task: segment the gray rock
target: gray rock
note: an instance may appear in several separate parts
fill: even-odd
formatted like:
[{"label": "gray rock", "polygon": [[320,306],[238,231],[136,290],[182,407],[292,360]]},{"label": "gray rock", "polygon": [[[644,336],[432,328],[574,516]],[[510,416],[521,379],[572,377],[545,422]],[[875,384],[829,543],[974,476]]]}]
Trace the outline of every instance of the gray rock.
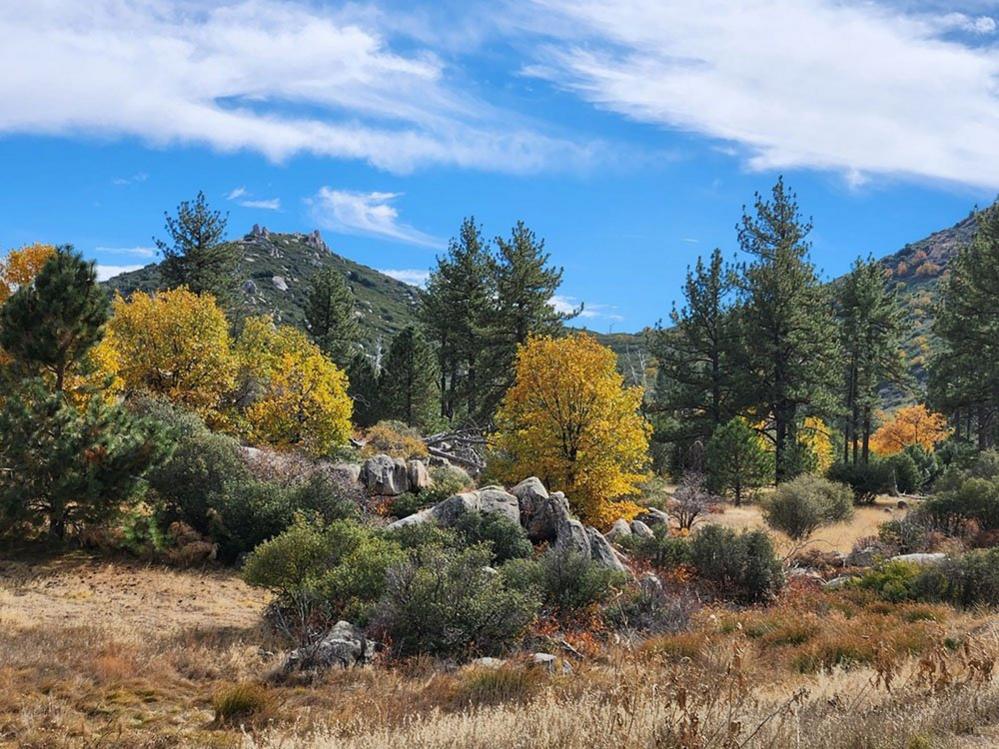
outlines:
[{"label": "gray rock", "polygon": [[515,523],[520,524],[519,504],[517,498],[501,487],[495,486],[486,486],[475,492],[479,498],[479,511],[485,513],[495,513],[504,514]]},{"label": "gray rock", "polygon": [[555,531],[550,512],[550,496],[540,479],[536,477],[528,477],[509,490],[511,494],[517,498],[518,502],[521,522],[532,541],[553,540]]},{"label": "gray rock", "polygon": [[590,541],[586,529],[580,521],[567,515],[566,517],[561,519],[557,527],[557,533],[554,547],[561,552],[568,552],[573,551],[580,554],[588,559],[592,556]]},{"label": "gray rock", "polygon": [[433,508],[428,508],[392,522],[386,526],[386,530],[390,531],[404,527],[418,525],[426,523],[436,523],[437,521],[432,511]]},{"label": "gray rock", "polygon": [[491,669],[495,670],[501,667],[506,663],[505,659],[490,657],[481,657],[475,659],[470,662],[470,666]]},{"label": "gray rock", "polygon": [[632,535],[632,530],[627,521],[622,518],[617,520],[613,523],[611,528],[606,535],[607,540],[615,543]]},{"label": "gray rock", "polygon": [[432,482],[426,466],[421,460],[410,460],[407,464],[407,471],[409,490],[418,492],[430,487]]},{"label": "gray rock", "polygon": [[662,510],[653,507],[649,507],[640,515],[636,519],[650,526],[659,525],[669,525],[669,515]]},{"label": "gray rock", "polygon": [[876,561],[882,549],[874,546],[862,547],[864,548],[855,549],[847,556],[847,564],[850,566],[858,566],[863,567],[872,566]]},{"label": "gray rock", "polygon": [[481,503],[477,492],[471,491],[454,495],[436,505],[430,509],[430,513],[438,523],[446,527],[453,526],[459,518],[467,513],[481,511]]},{"label": "gray rock", "polygon": [[572,517],[567,500],[562,492],[556,492],[544,499],[540,500],[531,508],[532,512],[526,516],[522,512],[521,521],[529,538],[533,543],[548,542],[557,542],[561,530]]},{"label": "gray rock", "polygon": [[614,570],[627,573],[628,570],[618,557],[610,543],[598,530],[592,527],[586,527],[585,530],[588,539],[590,550],[590,556],[593,561],[601,565]]},{"label": "gray rock", "polygon": [[274,287],[280,291],[288,291],[288,285],[283,276],[276,275],[271,278]]},{"label": "gray rock", "polygon": [[788,571],[788,577],[803,579],[814,580],[820,583],[824,583],[824,578],[819,573],[812,569],[796,567]]},{"label": "gray rock", "polygon": [[654,538],[654,533],[650,527],[643,521],[636,519],[631,522],[630,528],[631,532],[636,536],[643,539],[647,539]]},{"label": "gray rock", "polygon": [[834,578],[824,583],[822,588],[829,590],[836,590],[843,587],[851,580],[856,579],[855,576],[850,576],[847,575]]},{"label": "gray rock", "polygon": [[287,656],[283,668],[285,673],[296,671],[319,671],[335,668],[346,668],[368,664],[380,648],[377,642],[367,639],[361,631],[348,622],[340,620],[316,643],[296,649]]},{"label": "gray rock", "polygon": [[515,523],[519,523],[519,511],[516,498],[498,487],[486,487],[480,490],[464,492],[454,495],[432,507],[396,521],[387,526],[388,530],[428,522],[433,522],[445,527],[453,526],[464,514],[471,512],[502,514],[507,516]]},{"label": "gray rock", "polygon": [[245,281],[242,285],[242,289],[244,293],[251,296],[257,294],[257,287],[254,281],[252,279]]},{"label": "gray rock", "polygon": [[649,595],[657,595],[663,593],[663,584],[659,577],[653,573],[649,572],[641,576],[638,583],[643,592]]},{"label": "gray rock", "polygon": [[396,496],[408,490],[408,470],[405,461],[382,454],[368,459],[362,465],[359,478],[369,493],[376,495],[389,496]]},{"label": "gray rock", "polygon": [[360,464],[354,463],[337,463],[329,466],[329,471],[335,478],[339,478],[350,483],[359,483],[362,468]]},{"label": "gray rock", "polygon": [[919,565],[932,565],[939,564],[947,558],[947,555],[943,553],[912,553],[894,556],[889,560],[892,562],[901,562]]}]

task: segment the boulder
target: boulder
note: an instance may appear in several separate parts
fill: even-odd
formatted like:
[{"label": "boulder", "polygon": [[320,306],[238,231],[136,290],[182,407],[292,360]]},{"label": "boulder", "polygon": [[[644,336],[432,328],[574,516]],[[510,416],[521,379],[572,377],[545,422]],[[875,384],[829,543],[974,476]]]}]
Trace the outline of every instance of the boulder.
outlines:
[{"label": "boulder", "polygon": [[540,479],[536,477],[528,477],[509,490],[511,494],[517,498],[518,502],[521,522],[530,538],[543,541],[546,529],[554,538],[554,528],[548,518],[544,517],[549,509],[550,496]]},{"label": "boulder", "polygon": [[414,459],[407,462],[407,469],[408,487],[410,491],[418,492],[430,487],[432,481],[428,470],[423,461]]},{"label": "boulder", "polygon": [[650,527],[643,521],[636,519],[630,524],[631,533],[636,536],[643,539],[649,539],[654,538],[654,533]]},{"label": "boulder", "polygon": [[495,670],[501,667],[506,663],[505,659],[490,657],[479,657],[470,662],[469,666]]},{"label": "boulder", "polygon": [[409,487],[407,466],[404,460],[381,454],[367,459],[362,465],[359,477],[361,482],[370,494],[385,496],[396,496],[407,491]]},{"label": "boulder", "polygon": [[568,515],[561,519],[558,524],[554,546],[557,550],[565,552],[574,551],[589,559],[592,554],[589,540],[586,529],[580,521]]},{"label": "boulder", "polygon": [[611,528],[606,535],[606,538],[611,542],[616,543],[623,539],[632,535],[632,531],[631,527],[625,519],[621,518],[613,523]]},{"label": "boulder", "polygon": [[349,483],[359,483],[362,467],[359,463],[337,463],[329,466],[330,473],[335,478],[341,479]]},{"label": "boulder", "polygon": [[515,523],[519,523],[519,512],[517,498],[498,487],[486,487],[482,489],[464,492],[454,495],[432,507],[396,521],[387,526],[388,530],[428,522],[434,522],[445,527],[453,526],[467,512],[496,513],[506,515]]},{"label": "boulder", "polygon": [[283,668],[285,673],[299,671],[319,671],[335,668],[347,668],[366,664],[370,662],[380,647],[377,643],[366,638],[362,632],[347,621],[339,621],[317,642],[294,650],[287,656]]},{"label": "boulder", "polygon": [[823,584],[823,589],[834,590],[842,588],[851,580],[856,579],[855,576],[844,575],[831,579]]},{"label": "boulder", "polygon": [[[530,500],[520,501],[521,513],[521,522],[530,540],[535,543],[546,542],[556,542],[559,536],[560,528],[571,519],[571,514],[567,500],[562,492],[556,492],[542,499],[536,495]],[[529,510],[525,514],[525,507]]]},{"label": "boulder", "polygon": [[654,507],[649,507],[635,519],[650,526],[659,525],[669,525],[669,515],[664,511]]},{"label": "boulder", "polygon": [[519,504],[517,498],[501,487],[495,486],[486,486],[475,492],[479,498],[479,511],[485,513],[497,513],[504,514],[515,523],[520,524]]},{"label": "boulder", "polygon": [[626,573],[629,572],[627,568],[621,561],[608,540],[596,528],[590,527],[586,527],[585,532],[586,532],[590,550],[590,558],[595,562],[607,568]]},{"label": "boulder", "polygon": [[944,553],[910,553],[895,556],[890,559],[891,562],[900,562],[918,565],[934,565],[943,562],[948,556]]},{"label": "boulder", "polygon": [[274,287],[280,291],[288,291],[288,284],[283,276],[276,275],[271,278]]}]

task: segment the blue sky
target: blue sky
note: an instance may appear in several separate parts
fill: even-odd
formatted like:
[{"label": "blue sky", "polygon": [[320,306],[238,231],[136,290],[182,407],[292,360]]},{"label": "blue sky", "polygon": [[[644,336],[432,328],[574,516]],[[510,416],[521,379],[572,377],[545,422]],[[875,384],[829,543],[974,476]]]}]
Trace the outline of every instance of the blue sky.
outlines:
[{"label": "blue sky", "polygon": [[230,212],[230,235],[239,236],[257,222],[279,231],[321,230],[334,251],[413,281],[425,273],[465,215],[473,214],[493,237],[523,218],[541,237],[566,276],[557,304],[587,303],[583,323],[597,330],[636,330],[667,315],[688,264],[717,245],[731,256],[740,209],[782,173],[815,223],[813,258],[828,276],[839,275],[858,254],[884,254],[955,222],[999,193],[998,2],[856,2],[849,0],[666,0],[372,3],[167,0],[38,0],[29,4],[0,1],[0,166],[0,246],[5,250],[33,241],[74,244],[107,272],[153,261],[153,236],[162,235],[163,211],[203,189],[213,204]]}]

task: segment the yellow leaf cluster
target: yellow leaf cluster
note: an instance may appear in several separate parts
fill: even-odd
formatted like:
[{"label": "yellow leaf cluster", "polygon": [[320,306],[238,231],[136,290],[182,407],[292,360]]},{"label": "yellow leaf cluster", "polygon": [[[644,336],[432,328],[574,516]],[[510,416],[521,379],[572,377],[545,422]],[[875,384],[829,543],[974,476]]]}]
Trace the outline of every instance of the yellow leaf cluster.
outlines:
[{"label": "yellow leaf cluster", "polygon": [[578,334],[563,338],[532,338],[519,348],[514,383],[506,395],[497,416],[497,430],[490,443],[496,455],[493,471],[510,483],[535,474],[550,488],[565,492],[574,510],[587,521],[601,523],[608,510],[609,501],[637,493],[638,483],[644,479],[651,428],[638,412],[642,399],[642,388],[626,388],[616,368],[616,355],[587,334]]},{"label": "yellow leaf cluster", "polygon": [[327,358],[300,330],[287,326],[276,326],[269,317],[254,317],[247,320],[235,348],[245,386],[253,394],[245,415],[253,438],[276,446],[300,448],[314,455],[326,455],[335,447],[344,443],[350,435],[352,402],[347,393],[346,374]]},{"label": "yellow leaf cluster", "polygon": [[809,450],[816,458],[818,471],[823,473],[835,462],[835,453],[829,429],[823,420],[817,417],[807,417],[804,421],[800,430],[798,439],[799,443]]},{"label": "yellow leaf cluster", "polygon": [[128,301],[118,294],[113,303],[113,314],[108,324],[105,337],[93,352],[93,358],[102,371],[114,377],[115,387],[127,393],[145,391],[164,396],[199,413],[210,423],[220,424],[225,397],[235,388],[236,360],[232,353],[228,324],[224,314],[210,295],[197,295],[182,287],[150,294],[136,291]]},{"label": "yellow leaf cluster", "polygon": [[922,403],[901,408],[872,435],[870,443],[871,450],[878,455],[887,456],[899,453],[911,445],[918,445],[928,451],[932,451],[936,444],[944,440],[950,435],[952,430],[948,427],[946,417],[942,414],[931,412]]},{"label": "yellow leaf cluster", "polygon": [[10,252],[0,263],[0,303],[4,302],[22,286],[30,283],[55,252],[55,247],[46,244],[36,243]]}]

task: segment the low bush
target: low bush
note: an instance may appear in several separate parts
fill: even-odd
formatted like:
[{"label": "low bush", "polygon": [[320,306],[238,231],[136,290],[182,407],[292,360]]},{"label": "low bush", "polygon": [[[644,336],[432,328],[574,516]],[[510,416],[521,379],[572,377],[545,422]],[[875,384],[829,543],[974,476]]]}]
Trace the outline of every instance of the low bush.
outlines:
[{"label": "low bush", "polygon": [[533,546],[521,525],[506,516],[498,513],[488,513],[470,512],[462,515],[454,525],[453,530],[465,547],[483,543],[487,544],[493,553],[493,563],[500,563],[513,559],[530,557],[533,552]]},{"label": "low bush", "polygon": [[921,568],[915,564],[899,561],[891,561],[874,568],[852,583],[856,587],[874,592],[882,598],[896,603],[916,598],[917,581],[921,573]]},{"label": "low bush", "polygon": [[626,581],[626,576],[592,561],[578,552],[559,549],[550,549],[537,560],[520,559],[507,562],[499,570],[510,587],[525,590],[529,589],[537,591],[546,609],[558,615],[569,615],[607,599],[615,589]]},{"label": "low bush", "polygon": [[965,443],[944,443],[953,445],[951,449],[952,456],[943,455],[940,461],[948,465],[937,481],[934,488],[938,492],[956,490],[965,480],[973,478],[986,479],[999,479],[999,449],[991,449],[979,452],[970,447]]},{"label": "low bush", "polygon": [[393,517],[401,519],[412,515],[428,506],[430,503],[425,497],[423,491],[419,494],[408,491],[398,495],[392,499],[389,505],[389,512]]},{"label": "low bush", "polygon": [[743,602],[756,602],[770,599],[783,585],[783,572],[769,535],[761,530],[739,532],[714,524],[703,526],[692,538],[690,549],[691,562],[701,577],[713,583],[725,594]]},{"label": "low bush", "polygon": [[681,536],[673,536],[665,525],[660,525],[655,528],[653,538],[645,538],[635,535],[627,536],[620,540],[621,546],[626,549],[633,558],[647,562],[659,569],[670,570],[690,562],[690,543],[689,538]]},{"label": "low bush", "polygon": [[427,447],[422,440],[419,430],[398,421],[384,420],[367,429],[366,436],[367,441],[363,449],[362,454],[367,457],[379,454],[384,454],[405,459],[423,458],[428,455]]},{"label": "low bush", "polygon": [[450,466],[438,466],[430,469],[431,485],[420,492],[421,501],[428,505],[435,504],[468,489],[472,485],[472,481],[466,472],[458,467]]},{"label": "low bush", "polygon": [[892,519],[882,524],[878,529],[878,539],[893,549],[895,554],[904,554],[928,551],[931,540],[931,535],[930,531],[919,515],[911,514],[903,519]]},{"label": "low bush", "polygon": [[964,480],[957,488],[940,492],[923,503],[922,510],[934,524],[949,533],[955,534],[964,521],[974,520],[981,531],[989,531],[999,528],[999,480],[973,477]]},{"label": "low bush", "polygon": [[977,605],[996,606],[999,602],[999,547],[972,551],[959,556],[948,558],[941,564],[923,569],[914,584],[914,596],[924,600],[938,600],[965,607]]},{"label": "low bush", "polygon": [[215,694],[212,701],[216,725],[238,725],[246,723],[260,724],[273,717],[277,707],[276,699],[270,690],[260,684],[245,682],[224,687]]},{"label": "low bush", "polygon": [[663,586],[645,581],[626,590],[623,595],[608,606],[604,612],[604,620],[616,630],[624,630],[647,634],[664,634],[681,632],[688,628],[692,615],[697,608],[697,601],[693,596],[681,593],[675,593],[665,590]]},{"label": "low bush", "polygon": [[779,485],[773,497],[767,501],[764,507],[764,517],[768,525],[784,533],[795,541],[804,540],[820,527],[849,519],[853,512],[851,491],[845,484],[837,483],[814,475],[806,474]]},{"label": "low bush", "polygon": [[887,467],[891,474],[892,488],[899,493],[906,494],[913,494],[923,486],[924,481],[922,473],[914,458],[913,453],[908,450],[883,459],[883,465]]},{"label": "low bush", "polygon": [[407,560],[392,566],[388,571],[385,592],[378,606],[374,627],[385,634],[397,655],[426,654],[440,656],[467,656],[476,653],[490,654],[500,652],[519,638],[534,619],[539,603],[535,589],[510,587],[506,577],[486,569],[491,559],[491,550],[480,544],[458,551],[432,546],[411,550]]},{"label": "low bush", "polygon": [[868,463],[835,463],[827,469],[826,476],[829,480],[844,484],[850,487],[853,492],[855,504],[870,504],[874,502],[878,495],[891,492],[894,486],[892,468],[888,463],[879,461],[872,461]]}]

